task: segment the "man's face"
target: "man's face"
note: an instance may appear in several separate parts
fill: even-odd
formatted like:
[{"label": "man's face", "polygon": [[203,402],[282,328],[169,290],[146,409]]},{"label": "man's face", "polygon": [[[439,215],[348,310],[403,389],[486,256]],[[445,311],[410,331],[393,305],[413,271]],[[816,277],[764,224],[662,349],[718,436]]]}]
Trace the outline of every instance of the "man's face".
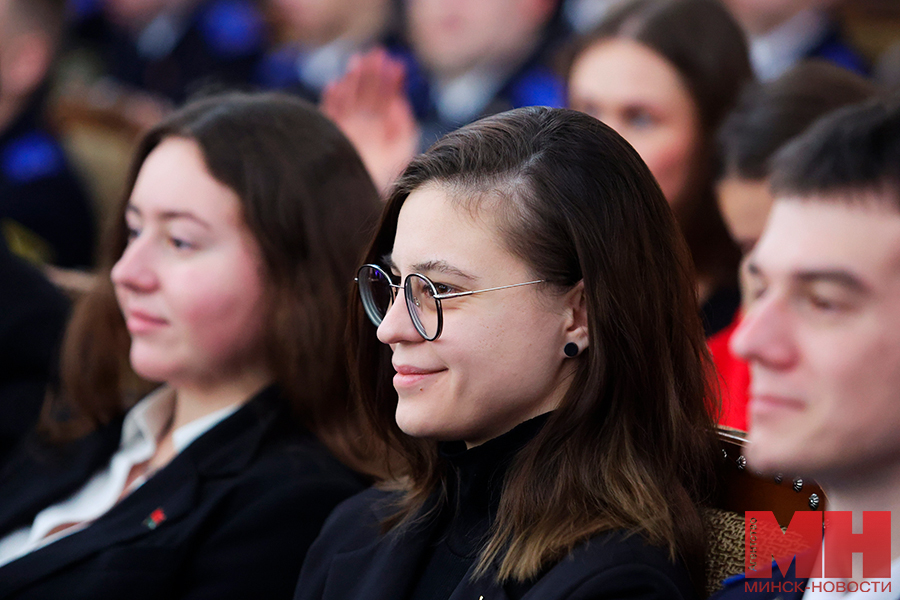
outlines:
[{"label": "man's face", "polygon": [[524,58],[551,15],[555,1],[548,0],[406,0],[411,40],[417,56],[434,75],[440,78],[456,77],[477,66],[508,68]]},{"label": "man's face", "polygon": [[745,316],[732,341],[732,351],[750,362],[752,379],[748,409],[751,442],[747,456],[754,469],[815,477],[821,483],[858,480],[900,463],[900,211],[871,197],[854,205],[788,198],[776,201],[763,236],[743,265],[742,274],[747,303]]},{"label": "man's face", "polygon": [[717,199],[719,208],[729,233],[744,255],[750,252],[759,239],[764,229],[773,202],[768,179],[748,179],[735,175],[728,175],[716,184]]}]

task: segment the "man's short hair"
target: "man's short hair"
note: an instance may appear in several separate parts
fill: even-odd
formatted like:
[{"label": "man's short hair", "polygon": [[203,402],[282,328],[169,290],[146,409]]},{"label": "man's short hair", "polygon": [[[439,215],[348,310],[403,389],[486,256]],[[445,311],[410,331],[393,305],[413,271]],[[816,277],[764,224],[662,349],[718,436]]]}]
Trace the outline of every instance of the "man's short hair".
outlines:
[{"label": "man's short hair", "polygon": [[776,197],[792,196],[813,197],[852,204],[871,199],[873,195],[890,203],[900,212],[900,97],[895,96],[841,109],[819,120],[807,131],[778,152],[773,159],[772,190]]},{"label": "man's short hair", "polygon": [[763,179],[769,176],[769,162],[775,152],[790,140],[800,134],[819,118],[837,109],[864,101],[874,96],[877,90],[876,85],[861,76],[829,63],[817,59],[802,62],[774,81],[752,83],[743,90],[736,106],[729,115],[718,133],[717,139],[723,170],[720,177],[735,176],[745,179]]}]

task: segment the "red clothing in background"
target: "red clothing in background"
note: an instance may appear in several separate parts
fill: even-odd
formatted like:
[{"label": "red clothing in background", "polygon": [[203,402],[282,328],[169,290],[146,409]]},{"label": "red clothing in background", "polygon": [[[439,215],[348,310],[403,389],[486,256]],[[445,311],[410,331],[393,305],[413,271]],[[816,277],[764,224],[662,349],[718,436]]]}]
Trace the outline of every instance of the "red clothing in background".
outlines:
[{"label": "red clothing in background", "polygon": [[731,337],[740,323],[741,318],[739,314],[730,325],[709,339],[709,346],[712,357],[719,376],[718,384],[720,389],[722,404],[722,414],[719,424],[747,431],[747,408],[750,378],[750,374],[748,364],[732,354],[729,348]]}]

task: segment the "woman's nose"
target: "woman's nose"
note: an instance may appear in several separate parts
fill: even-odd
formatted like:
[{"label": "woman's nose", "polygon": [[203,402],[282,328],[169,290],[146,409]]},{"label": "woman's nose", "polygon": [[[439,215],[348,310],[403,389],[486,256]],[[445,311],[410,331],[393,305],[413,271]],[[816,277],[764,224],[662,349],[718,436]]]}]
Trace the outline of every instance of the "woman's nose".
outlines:
[{"label": "woman's nose", "polygon": [[151,246],[147,240],[136,237],[129,242],[120,258],[113,267],[111,273],[111,279],[114,285],[128,288],[137,291],[148,292],[154,290],[158,285],[158,279],[154,265],[154,260]]},{"label": "woman's nose", "polygon": [[413,343],[418,342],[423,342],[424,338],[417,331],[411,318],[405,299],[404,292],[401,288],[377,329],[377,337],[381,342],[389,345],[401,342]]}]

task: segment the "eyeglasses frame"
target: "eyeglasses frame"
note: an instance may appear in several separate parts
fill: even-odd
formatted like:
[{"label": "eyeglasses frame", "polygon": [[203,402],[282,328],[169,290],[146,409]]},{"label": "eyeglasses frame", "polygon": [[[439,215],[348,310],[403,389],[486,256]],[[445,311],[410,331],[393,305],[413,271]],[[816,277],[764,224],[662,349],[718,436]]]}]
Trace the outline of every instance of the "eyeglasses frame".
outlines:
[{"label": "eyeglasses frame", "polygon": [[[530,285],[544,282],[547,280],[539,280],[475,290],[438,294],[433,282],[427,276],[417,273],[408,274],[401,285],[394,284],[389,273],[379,266],[374,264],[364,264],[358,270],[354,281],[359,283],[359,276],[363,269],[370,268],[382,274],[391,288],[393,297],[392,303],[396,300],[397,290],[403,289],[409,315],[417,332],[427,341],[434,341],[442,334],[443,321],[442,300],[473,295],[480,293]],[[424,333],[424,327],[409,303],[415,302],[412,292],[412,286],[407,285],[411,277],[418,277],[428,284],[432,292],[432,297],[435,301],[437,312],[437,329],[435,335],[430,338]],[[366,313],[372,321],[371,311],[366,309]],[[379,321],[376,326],[381,326]],[[365,307],[365,301],[361,299]]]}]

